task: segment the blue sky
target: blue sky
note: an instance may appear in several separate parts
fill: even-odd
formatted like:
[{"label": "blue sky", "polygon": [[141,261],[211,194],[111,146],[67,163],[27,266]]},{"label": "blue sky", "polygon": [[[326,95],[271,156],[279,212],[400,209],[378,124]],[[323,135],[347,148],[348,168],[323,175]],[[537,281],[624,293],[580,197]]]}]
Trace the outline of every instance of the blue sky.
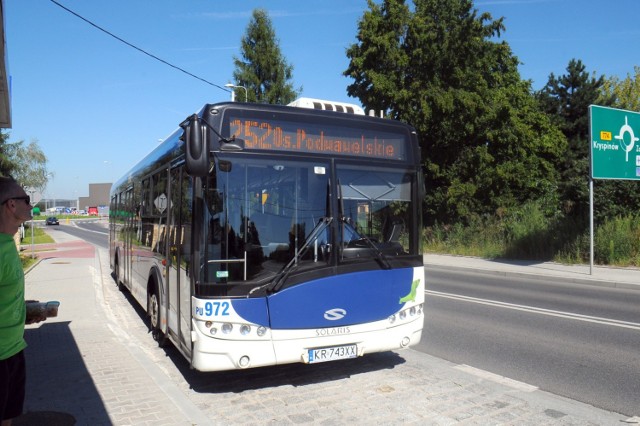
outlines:
[{"label": "blue sky", "polygon": [[[4,0],[9,73],[11,77],[12,126],[9,142],[36,140],[49,159],[49,169],[55,174],[43,195],[48,198],[75,198],[88,195],[88,183],[114,182],[162,139],[171,133],[186,116],[200,109],[204,104],[228,100],[229,93],[182,73],[139,52],[96,29],[48,0]],[[268,10],[284,57],[294,68],[294,86],[303,88],[303,96],[359,103],[346,95],[346,88],[352,81],[341,74],[348,66],[345,49],[356,41],[357,23],[366,7],[366,0],[273,0],[269,1],[187,0],[57,0],[64,6],[127,41],[220,87],[232,80],[233,57],[240,55],[239,47],[253,9],[260,7]],[[634,65],[640,65],[640,0],[475,0],[478,11],[491,13],[494,19],[505,17],[506,32],[502,35],[521,62],[521,77],[532,80],[535,90],[544,87],[550,73],[562,75],[571,58],[582,59],[590,72],[623,78],[634,73]]]}]

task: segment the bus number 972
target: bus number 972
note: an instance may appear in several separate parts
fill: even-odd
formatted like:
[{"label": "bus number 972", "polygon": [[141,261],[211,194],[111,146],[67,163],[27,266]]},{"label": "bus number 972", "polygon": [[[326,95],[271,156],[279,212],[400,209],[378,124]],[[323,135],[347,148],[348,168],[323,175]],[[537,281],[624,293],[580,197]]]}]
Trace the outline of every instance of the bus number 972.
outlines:
[{"label": "bus number 972", "polygon": [[222,302],[206,302],[204,307],[195,307],[196,314],[209,317],[214,316],[229,316],[229,306],[230,306],[228,301],[224,301]]}]

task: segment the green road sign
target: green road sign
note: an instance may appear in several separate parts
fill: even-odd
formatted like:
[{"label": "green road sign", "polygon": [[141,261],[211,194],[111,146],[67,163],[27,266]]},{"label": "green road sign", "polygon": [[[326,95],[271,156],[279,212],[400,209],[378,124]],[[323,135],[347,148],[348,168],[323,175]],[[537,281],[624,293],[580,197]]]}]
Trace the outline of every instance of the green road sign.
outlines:
[{"label": "green road sign", "polygon": [[591,178],[596,179],[617,179],[640,180],[640,113],[623,110],[591,105],[590,110],[591,140]]}]

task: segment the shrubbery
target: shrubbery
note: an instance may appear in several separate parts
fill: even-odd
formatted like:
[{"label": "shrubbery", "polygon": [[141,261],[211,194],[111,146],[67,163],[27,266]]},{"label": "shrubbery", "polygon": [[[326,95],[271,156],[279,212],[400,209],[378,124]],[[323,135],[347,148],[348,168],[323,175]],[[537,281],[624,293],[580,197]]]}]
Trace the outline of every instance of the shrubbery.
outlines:
[{"label": "shrubbery", "polygon": [[595,247],[594,256],[595,262],[603,264],[626,266],[627,265],[640,266],[640,217],[637,215],[628,215],[630,216],[618,217],[607,221],[595,231],[594,241]]},{"label": "shrubbery", "polygon": [[[558,214],[545,214],[539,203],[532,202],[517,208],[501,211],[491,217],[475,217],[466,227],[460,224],[450,225],[437,224],[424,230],[424,247],[427,252],[432,252],[495,258],[527,259],[568,263],[588,263],[590,250],[589,243],[589,228],[586,220],[581,221]],[[594,259],[597,264],[624,266],[640,266],[640,217],[636,215],[608,219],[603,224],[595,224],[594,247]]]}]

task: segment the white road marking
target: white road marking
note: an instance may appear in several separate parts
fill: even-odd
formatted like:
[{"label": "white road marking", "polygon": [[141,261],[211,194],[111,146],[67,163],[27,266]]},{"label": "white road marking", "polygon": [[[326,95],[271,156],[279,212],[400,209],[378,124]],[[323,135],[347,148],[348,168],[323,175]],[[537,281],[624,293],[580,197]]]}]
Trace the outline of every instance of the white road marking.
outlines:
[{"label": "white road marking", "polygon": [[104,228],[106,229],[102,231],[96,230],[92,230],[79,225],[78,223],[72,221],[70,224],[71,225],[82,230],[87,232],[91,232],[101,234],[108,234],[108,228]]},{"label": "white road marking", "polygon": [[561,318],[581,321],[606,325],[636,330],[640,331],[640,323],[629,322],[605,318],[560,311],[503,302],[460,295],[429,290],[425,290],[425,294],[433,296],[446,298],[465,302],[481,304],[508,309],[515,310]]}]

